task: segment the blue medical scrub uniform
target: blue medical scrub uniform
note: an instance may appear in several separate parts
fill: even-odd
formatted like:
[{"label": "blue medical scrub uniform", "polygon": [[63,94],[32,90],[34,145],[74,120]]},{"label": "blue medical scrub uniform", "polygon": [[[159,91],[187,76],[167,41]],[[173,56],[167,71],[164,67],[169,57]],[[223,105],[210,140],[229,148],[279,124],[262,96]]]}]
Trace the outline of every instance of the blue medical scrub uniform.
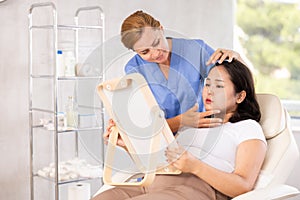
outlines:
[{"label": "blue medical scrub uniform", "polygon": [[144,60],[138,55],[136,55],[126,64],[125,69],[126,74],[138,72],[144,76],[150,87],[161,109],[164,111],[166,119],[174,117],[185,112],[192,107],[193,107],[197,101],[199,104],[199,111],[203,111],[204,108],[202,98],[202,90],[205,77],[206,78],[210,68],[205,64],[214,51],[211,47],[207,45],[204,41],[200,40],[184,39],[172,38],[172,51],[168,79],[165,78],[157,63],[148,62]]}]

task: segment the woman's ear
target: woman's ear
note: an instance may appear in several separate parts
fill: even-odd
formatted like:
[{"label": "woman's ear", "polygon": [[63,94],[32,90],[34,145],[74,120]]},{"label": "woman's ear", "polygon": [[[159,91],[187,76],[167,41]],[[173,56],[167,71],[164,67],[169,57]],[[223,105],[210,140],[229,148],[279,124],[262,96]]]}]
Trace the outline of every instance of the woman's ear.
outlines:
[{"label": "woman's ear", "polygon": [[241,91],[241,92],[237,94],[236,103],[239,104],[243,102],[246,97],[246,91],[242,90],[244,91]]}]

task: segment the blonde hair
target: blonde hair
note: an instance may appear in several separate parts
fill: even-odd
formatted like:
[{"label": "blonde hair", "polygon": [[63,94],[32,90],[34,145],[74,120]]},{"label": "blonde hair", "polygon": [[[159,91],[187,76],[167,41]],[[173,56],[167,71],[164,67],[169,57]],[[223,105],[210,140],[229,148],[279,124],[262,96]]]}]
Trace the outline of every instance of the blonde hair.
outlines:
[{"label": "blonde hair", "polygon": [[137,11],[126,18],[123,22],[121,28],[121,40],[125,47],[129,49],[133,49],[133,45],[140,39],[142,34],[145,27],[159,28],[161,26],[159,21],[155,19],[150,15],[140,10],[141,11]]}]

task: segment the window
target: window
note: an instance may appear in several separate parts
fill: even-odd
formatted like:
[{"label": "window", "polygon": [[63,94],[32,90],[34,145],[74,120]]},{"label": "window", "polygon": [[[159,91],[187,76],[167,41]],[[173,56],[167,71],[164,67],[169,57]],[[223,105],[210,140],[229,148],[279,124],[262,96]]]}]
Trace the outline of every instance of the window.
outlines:
[{"label": "window", "polygon": [[248,60],[249,66],[253,68],[257,92],[263,93],[264,92],[275,94],[281,98],[283,103],[292,117],[300,120],[300,0],[237,0],[236,19],[236,25],[235,34],[237,38],[237,45],[241,46],[241,51]]}]

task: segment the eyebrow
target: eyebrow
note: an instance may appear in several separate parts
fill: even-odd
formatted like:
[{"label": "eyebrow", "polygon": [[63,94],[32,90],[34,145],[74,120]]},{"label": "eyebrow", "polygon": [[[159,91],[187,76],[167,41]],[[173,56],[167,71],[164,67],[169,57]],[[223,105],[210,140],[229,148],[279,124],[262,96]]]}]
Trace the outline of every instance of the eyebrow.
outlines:
[{"label": "eyebrow", "polygon": [[139,48],[141,49],[137,49],[133,50],[136,51],[138,53],[145,52],[143,51],[148,51],[150,49],[148,48]]},{"label": "eyebrow", "polygon": [[[136,49],[135,51],[141,52],[146,51],[150,49],[149,47],[143,47],[145,48]],[[151,45],[153,47],[154,47],[159,43],[159,39],[155,39]]]},{"label": "eyebrow", "polygon": [[158,42],[159,44],[160,39],[158,38],[156,38],[153,42],[151,46],[153,47],[157,46]]},{"label": "eyebrow", "polygon": [[[225,82],[224,81],[223,79],[215,79],[215,81],[221,82]],[[206,79],[207,80],[211,80],[208,76]]]}]

